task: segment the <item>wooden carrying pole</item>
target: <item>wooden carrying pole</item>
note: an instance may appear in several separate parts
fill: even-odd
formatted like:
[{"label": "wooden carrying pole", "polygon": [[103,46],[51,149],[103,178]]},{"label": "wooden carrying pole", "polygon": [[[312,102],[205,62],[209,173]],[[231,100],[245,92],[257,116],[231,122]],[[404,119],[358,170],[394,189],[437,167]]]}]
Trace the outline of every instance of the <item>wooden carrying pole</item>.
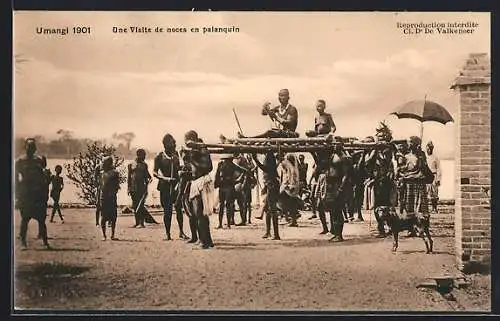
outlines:
[{"label": "wooden carrying pole", "polygon": [[308,144],[309,140],[303,140],[300,144],[297,140],[295,143],[280,143],[275,141],[275,139],[268,139],[266,144],[237,144],[233,143],[229,144],[214,144],[194,143],[190,143],[188,147],[195,149],[206,148],[210,154],[240,153],[261,154],[269,152],[281,152],[285,153],[294,152],[317,152],[332,151],[338,144],[342,145],[345,150],[370,150],[376,148],[382,148],[392,146],[400,141],[395,141],[388,143],[364,143],[360,142],[354,143],[340,143],[336,142],[322,143],[316,143],[312,142]]}]

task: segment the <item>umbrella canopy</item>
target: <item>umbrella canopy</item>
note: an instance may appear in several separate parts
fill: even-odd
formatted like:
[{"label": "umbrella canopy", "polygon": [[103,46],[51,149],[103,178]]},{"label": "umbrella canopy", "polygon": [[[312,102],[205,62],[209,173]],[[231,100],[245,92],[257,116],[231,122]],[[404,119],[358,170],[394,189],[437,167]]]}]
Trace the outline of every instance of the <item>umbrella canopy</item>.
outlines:
[{"label": "umbrella canopy", "polygon": [[454,121],[452,117],[446,109],[442,106],[435,102],[430,101],[426,100],[414,100],[402,105],[397,111],[390,113],[395,115],[400,119],[404,118],[415,119],[421,122],[430,121],[435,121],[444,124]]}]

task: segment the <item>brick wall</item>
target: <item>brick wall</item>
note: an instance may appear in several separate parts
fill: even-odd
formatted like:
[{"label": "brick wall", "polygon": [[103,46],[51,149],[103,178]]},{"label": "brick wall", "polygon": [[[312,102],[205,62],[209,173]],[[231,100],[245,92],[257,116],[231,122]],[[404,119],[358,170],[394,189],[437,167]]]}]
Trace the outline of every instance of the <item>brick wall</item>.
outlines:
[{"label": "brick wall", "polygon": [[456,122],[460,129],[456,139],[456,173],[455,234],[457,259],[460,269],[464,270],[475,269],[472,267],[491,267],[491,213],[489,203],[489,197],[484,190],[489,190],[491,182],[490,174],[491,164],[490,146],[491,142],[491,127],[490,123],[491,101],[490,97],[491,93],[490,85],[491,81],[490,60],[486,54],[470,54],[464,66],[452,87],[460,93],[460,109],[459,118]]}]

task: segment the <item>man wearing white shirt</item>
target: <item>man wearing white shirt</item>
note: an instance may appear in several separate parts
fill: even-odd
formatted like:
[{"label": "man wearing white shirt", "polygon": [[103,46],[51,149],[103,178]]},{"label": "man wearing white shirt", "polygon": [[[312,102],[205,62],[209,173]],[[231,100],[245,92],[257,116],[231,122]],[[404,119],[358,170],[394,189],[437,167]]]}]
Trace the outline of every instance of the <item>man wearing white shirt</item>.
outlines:
[{"label": "man wearing white shirt", "polygon": [[427,162],[430,169],[434,175],[434,181],[430,184],[427,185],[428,194],[430,198],[432,207],[432,213],[438,213],[437,206],[439,198],[439,189],[441,177],[440,161],[437,156],[433,153],[434,147],[432,141],[429,141],[426,146],[427,158]]}]

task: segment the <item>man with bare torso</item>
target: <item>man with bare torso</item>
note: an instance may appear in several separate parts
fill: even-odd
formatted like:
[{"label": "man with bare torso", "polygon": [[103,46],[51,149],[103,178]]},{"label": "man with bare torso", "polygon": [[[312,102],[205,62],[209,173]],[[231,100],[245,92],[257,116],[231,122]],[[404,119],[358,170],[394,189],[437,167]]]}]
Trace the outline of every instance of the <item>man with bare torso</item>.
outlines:
[{"label": "man with bare torso", "polygon": [[177,202],[176,187],[179,181],[179,177],[180,163],[179,156],[176,150],[176,142],[171,134],[166,134],[162,141],[164,150],[157,155],[154,160],[154,165],[153,176],[159,179],[157,189],[160,193],[160,199],[164,212],[163,218],[167,241],[172,240],[171,235],[171,222],[174,206],[175,205],[176,216],[179,229],[179,238],[184,239],[188,238],[183,231],[183,214],[181,204]]},{"label": "man with bare torso", "polygon": [[[186,151],[189,153],[188,162],[191,168],[192,177],[189,194],[189,206],[193,215],[197,222],[199,237],[202,249],[207,249],[214,246],[210,230],[209,217],[212,213],[213,207],[213,182],[209,175],[213,168],[211,157],[205,147],[201,149],[193,149]],[[196,131],[192,130],[185,133],[185,145],[189,146],[191,142],[202,142]]]}]

